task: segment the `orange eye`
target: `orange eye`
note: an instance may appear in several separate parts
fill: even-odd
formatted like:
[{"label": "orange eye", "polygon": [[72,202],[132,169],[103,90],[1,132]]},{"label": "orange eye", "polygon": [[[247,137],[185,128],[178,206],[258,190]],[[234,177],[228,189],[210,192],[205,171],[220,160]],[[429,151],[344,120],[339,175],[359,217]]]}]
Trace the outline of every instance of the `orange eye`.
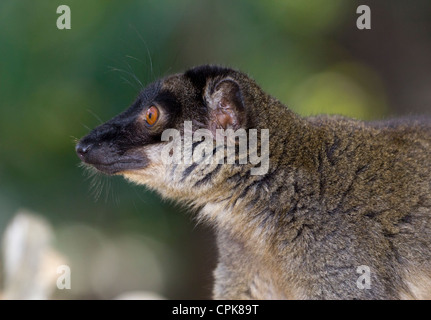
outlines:
[{"label": "orange eye", "polygon": [[146,114],[146,119],[147,123],[151,126],[155,124],[157,120],[159,115],[159,112],[157,108],[158,107],[152,106],[151,107],[147,109]]}]

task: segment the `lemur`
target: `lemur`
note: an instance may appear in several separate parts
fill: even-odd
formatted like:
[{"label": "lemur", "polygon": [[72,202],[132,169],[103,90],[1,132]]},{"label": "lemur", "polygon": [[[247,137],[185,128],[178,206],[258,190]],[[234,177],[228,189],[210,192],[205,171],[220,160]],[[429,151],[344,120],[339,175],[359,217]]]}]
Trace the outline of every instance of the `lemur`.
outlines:
[{"label": "lemur", "polygon": [[[403,119],[365,122],[338,116],[301,117],[261,89],[258,84],[244,73],[228,68],[205,65],[163,78],[147,86],[127,110],[94,129],[77,143],[76,152],[84,163],[107,175],[120,175],[137,184],[143,184],[159,192],[162,197],[177,200],[199,209],[199,219],[215,227],[218,247],[218,265],[214,272],[215,284],[212,294],[216,299],[431,299],[431,122],[418,119]],[[174,139],[164,139],[162,133],[174,128],[181,143],[188,134],[203,130],[212,136],[210,157],[221,151],[221,159],[225,160],[228,152],[226,144],[215,144],[219,132],[257,131],[260,156],[268,156],[269,166],[259,174],[252,174],[253,170],[262,165],[249,161],[240,163],[241,154],[235,154],[235,161],[203,161],[198,157],[186,162],[183,154],[176,158],[180,161],[166,161],[174,152],[165,150]],[[193,140],[189,151],[194,152],[207,139]],[[264,130],[268,132],[266,150],[262,139]],[[239,143],[234,135],[234,152],[238,151]],[[249,140],[245,156],[251,157]]]}]

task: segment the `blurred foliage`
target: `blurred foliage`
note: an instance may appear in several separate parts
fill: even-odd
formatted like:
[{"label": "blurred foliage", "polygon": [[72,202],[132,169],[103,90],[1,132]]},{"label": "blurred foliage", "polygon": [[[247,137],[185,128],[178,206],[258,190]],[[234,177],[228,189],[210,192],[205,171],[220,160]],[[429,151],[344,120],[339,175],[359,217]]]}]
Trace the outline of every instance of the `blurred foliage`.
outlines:
[{"label": "blurred foliage", "polygon": [[[210,291],[211,270],[205,270],[207,285],[196,284],[195,274],[203,271],[195,265],[201,263],[206,251],[211,252],[207,266],[215,261],[209,240],[198,243],[193,221],[183,210],[173,204],[160,201],[159,197],[143,188],[129,185],[120,178],[99,177],[95,184],[96,193],[102,191],[98,200],[90,191],[91,179],[87,179],[74,152],[74,142],[95,126],[125,109],[134,99],[140,88],[159,77],[204,63],[219,64],[236,68],[248,73],[266,90],[300,114],[337,113],[364,119],[379,118],[387,113],[385,92],[378,74],[362,62],[357,60],[338,42],[336,37],[347,24],[355,25],[356,2],[339,0],[287,1],[190,1],[61,1],[1,0],[0,8],[0,233],[15,210],[22,207],[37,211],[53,223],[58,236],[58,246],[74,261],[87,261],[95,252],[92,248],[119,238],[123,239],[114,245],[121,249],[112,251],[108,244],[97,259],[96,266],[117,259],[128,261],[127,249],[147,256],[153,251],[164,256],[158,263],[154,257],[145,261],[136,257],[134,267],[118,266],[116,277],[129,273],[136,274],[140,265],[149,270],[136,281],[145,289],[155,290],[169,298],[200,297]],[[126,284],[110,288],[108,284],[99,291],[78,290],[65,297],[112,297],[127,289],[135,289],[129,276]],[[56,8],[63,3],[69,5],[72,13],[72,30],[56,29]],[[168,279],[155,285],[152,277],[163,277],[154,273],[159,264],[165,266]],[[84,282],[89,266],[82,262],[80,271],[73,273],[77,282]],[[138,236],[146,238],[139,245],[135,240]],[[125,233],[133,236],[124,241]]]}]

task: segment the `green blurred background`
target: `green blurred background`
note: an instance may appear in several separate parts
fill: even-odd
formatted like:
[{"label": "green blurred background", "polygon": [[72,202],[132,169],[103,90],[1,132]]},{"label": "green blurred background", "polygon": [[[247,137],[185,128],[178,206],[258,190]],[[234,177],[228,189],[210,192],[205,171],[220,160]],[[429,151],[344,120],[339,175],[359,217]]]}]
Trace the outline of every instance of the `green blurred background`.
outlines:
[{"label": "green blurred background", "polygon": [[[74,141],[102,121],[106,121],[127,107],[135,98],[141,86],[161,77],[197,65],[208,63],[234,67],[248,73],[268,92],[302,115],[334,113],[368,120],[407,114],[430,114],[431,107],[431,2],[427,0],[404,1],[400,0],[362,1],[326,0],[242,1],[63,1],[1,0],[0,5],[0,235],[17,210],[24,208],[45,217],[54,227],[56,248],[67,258],[72,271],[72,290],[55,291],[54,297],[64,299],[85,298],[110,299],[129,291],[149,291],[170,298],[210,298],[216,255],[212,229],[196,225],[192,213],[170,202],[164,202],[155,194],[142,187],[130,185],[118,177],[87,178],[74,151]],[[356,7],[361,4],[369,4],[372,14],[372,30],[356,29]],[[72,30],[58,30],[56,8],[62,4],[71,6]]]}]

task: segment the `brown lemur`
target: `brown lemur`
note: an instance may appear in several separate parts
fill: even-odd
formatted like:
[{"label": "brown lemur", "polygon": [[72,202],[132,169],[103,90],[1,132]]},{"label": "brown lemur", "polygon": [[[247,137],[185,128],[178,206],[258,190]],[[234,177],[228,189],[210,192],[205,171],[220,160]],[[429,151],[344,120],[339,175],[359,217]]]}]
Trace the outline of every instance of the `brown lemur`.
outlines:
[{"label": "brown lemur", "polygon": [[[199,218],[216,227],[219,261],[215,273],[214,299],[431,299],[431,124],[419,119],[390,120],[373,122],[358,121],[336,116],[300,117],[276,99],[267,94],[245,74],[231,69],[212,66],[202,66],[158,80],[144,89],[130,108],[92,131],[77,144],[76,151],[83,162],[106,174],[123,176],[129,180],[156,190],[164,197],[178,200],[200,209]],[[270,166],[259,174],[251,174],[261,164],[239,162],[240,155],[235,155],[235,161],[207,162],[201,160],[165,161],[162,150],[173,141],[161,138],[165,129],[176,129],[182,141],[187,133],[184,124],[191,120],[191,130],[205,129],[214,135],[213,156],[218,152],[215,137],[220,129],[269,131],[267,149]],[[261,132],[257,140],[260,156],[266,155]],[[206,138],[194,139],[190,149],[196,150]],[[225,161],[228,148],[220,148]]]}]

